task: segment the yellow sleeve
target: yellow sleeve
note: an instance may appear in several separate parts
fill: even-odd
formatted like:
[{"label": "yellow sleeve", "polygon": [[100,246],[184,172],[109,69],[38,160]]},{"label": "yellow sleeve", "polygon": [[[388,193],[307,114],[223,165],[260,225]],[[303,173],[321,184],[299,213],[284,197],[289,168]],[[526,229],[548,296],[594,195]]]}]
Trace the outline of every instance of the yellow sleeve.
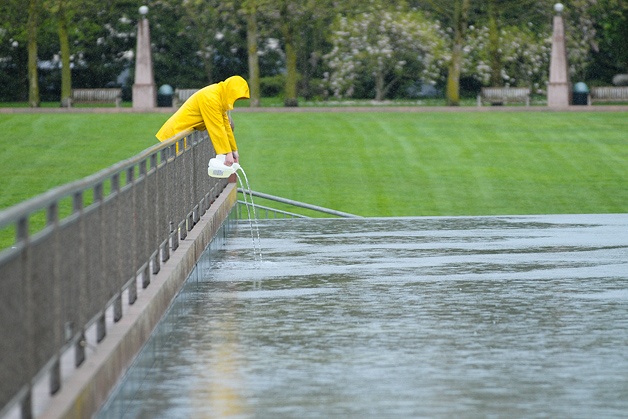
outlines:
[{"label": "yellow sleeve", "polygon": [[199,101],[199,106],[201,115],[215,150],[217,154],[225,154],[232,151],[230,138],[228,132],[232,135],[228,120],[225,127],[225,117],[220,102],[215,98],[209,97]]},{"label": "yellow sleeve", "polygon": [[223,115],[223,122],[226,128],[226,131],[228,138],[231,150],[232,151],[237,151],[237,147],[233,131],[231,128],[229,117],[227,112],[226,111]]}]

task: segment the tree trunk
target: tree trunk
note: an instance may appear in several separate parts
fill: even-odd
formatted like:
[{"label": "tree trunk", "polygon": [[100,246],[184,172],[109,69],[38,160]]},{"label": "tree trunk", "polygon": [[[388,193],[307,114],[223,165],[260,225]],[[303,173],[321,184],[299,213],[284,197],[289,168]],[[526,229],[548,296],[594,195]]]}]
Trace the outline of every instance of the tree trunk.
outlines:
[{"label": "tree trunk", "polygon": [[283,20],[281,27],[281,31],[283,36],[286,59],[286,68],[285,91],[284,105],[287,107],[294,107],[298,106],[297,87],[297,54],[295,48],[295,40],[294,27],[291,21],[291,17],[288,11],[288,3],[284,1],[281,7],[280,15]]},{"label": "tree trunk", "polygon": [[377,72],[375,80],[375,101],[383,101],[384,99],[384,77],[381,71],[377,71]]},{"label": "tree trunk", "polygon": [[292,37],[290,39],[286,39],[285,49],[286,57],[286,72],[285,97],[284,104],[288,107],[294,107],[298,106],[297,89],[297,56]]},{"label": "tree trunk", "polygon": [[375,101],[384,101],[390,91],[391,87],[399,81],[399,77],[395,77],[388,83],[386,84],[384,71],[381,69],[379,69],[376,76],[376,94]]},{"label": "tree trunk", "polygon": [[40,107],[40,99],[38,78],[37,57],[37,40],[38,18],[38,11],[39,7],[38,0],[30,0],[29,5],[29,13],[27,26],[28,38],[28,69],[29,91],[29,107]]},{"label": "tree trunk", "polygon": [[467,27],[467,21],[470,4],[470,0],[455,0],[453,21],[454,37],[451,60],[448,69],[448,75],[446,91],[447,99],[448,106],[460,106],[460,81],[463,43]]},{"label": "tree trunk", "polygon": [[258,34],[256,14],[257,13],[255,0],[249,0],[247,10],[247,43],[248,53],[249,75],[250,101],[250,107],[260,107],[260,74],[257,38]]},{"label": "tree trunk", "polygon": [[460,106],[460,93],[459,84],[461,70],[462,48],[461,40],[455,39],[453,47],[451,60],[448,69],[447,88],[446,86],[447,104],[450,106]]},{"label": "tree trunk", "polygon": [[70,49],[67,20],[64,7],[63,1],[59,1],[59,10],[57,15],[58,23],[58,32],[60,45],[62,66],[61,71],[61,107],[70,107],[70,102],[72,85],[71,78],[70,55]]},{"label": "tree trunk", "polygon": [[498,87],[503,85],[501,74],[502,69],[499,37],[498,21],[495,0],[490,0],[488,4],[488,19],[489,17],[488,26],[489,31],[488,38],[488,48],[490,60],[491,76],[491,86]]}]

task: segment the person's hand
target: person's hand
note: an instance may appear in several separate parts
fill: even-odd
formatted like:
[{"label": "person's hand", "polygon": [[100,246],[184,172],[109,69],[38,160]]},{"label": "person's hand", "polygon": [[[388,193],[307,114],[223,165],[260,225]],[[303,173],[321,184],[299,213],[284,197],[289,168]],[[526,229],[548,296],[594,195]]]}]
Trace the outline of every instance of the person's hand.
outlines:
[{"label": "person's hand", "polygon": [[232,153],[233,155],[233,159],[235,163],[239,163],[239,153],[237,151],[233,151]]},{"label": "person's hand", "polygon": [[230,152],[225,154],[225,159],[224,164],[227,166],[232,166],[234,162],[234,158],[233,153]]}]

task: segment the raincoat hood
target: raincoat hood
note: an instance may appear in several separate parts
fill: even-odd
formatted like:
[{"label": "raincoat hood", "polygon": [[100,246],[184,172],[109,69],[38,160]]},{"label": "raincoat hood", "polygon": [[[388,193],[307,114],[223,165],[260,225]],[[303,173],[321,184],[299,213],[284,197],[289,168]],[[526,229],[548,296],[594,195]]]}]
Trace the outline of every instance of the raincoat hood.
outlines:
[{"label": "raincoat hood", "polygon": [[239,99],[248,99],[250,96],[249,87],[246,81],[240,76],[233,76],[228,78],[224,81],[218,84],[223,85],[224,91],[225,93],[223,97],[224,102],[223,105],[227,110],[232,110],[235,102]]}]

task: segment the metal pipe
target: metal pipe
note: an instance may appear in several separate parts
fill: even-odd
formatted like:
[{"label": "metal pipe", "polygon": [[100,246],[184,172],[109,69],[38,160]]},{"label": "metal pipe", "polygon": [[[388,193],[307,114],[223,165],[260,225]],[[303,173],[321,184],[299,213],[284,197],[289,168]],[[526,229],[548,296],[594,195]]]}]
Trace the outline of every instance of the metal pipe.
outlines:
[{"label": "metal pipe", "polygon": [[[335,210],[323,207],[305,203],[280,197],[259,192],[253,191],[246,191],[254,196],[269,200],[287,204],[302,208],[308,209],[333,215],[346,218],[363,218],[363,217],[356,215]],[[244,193],[244,190],[242,188],[238,188],[238,192]]]}]

